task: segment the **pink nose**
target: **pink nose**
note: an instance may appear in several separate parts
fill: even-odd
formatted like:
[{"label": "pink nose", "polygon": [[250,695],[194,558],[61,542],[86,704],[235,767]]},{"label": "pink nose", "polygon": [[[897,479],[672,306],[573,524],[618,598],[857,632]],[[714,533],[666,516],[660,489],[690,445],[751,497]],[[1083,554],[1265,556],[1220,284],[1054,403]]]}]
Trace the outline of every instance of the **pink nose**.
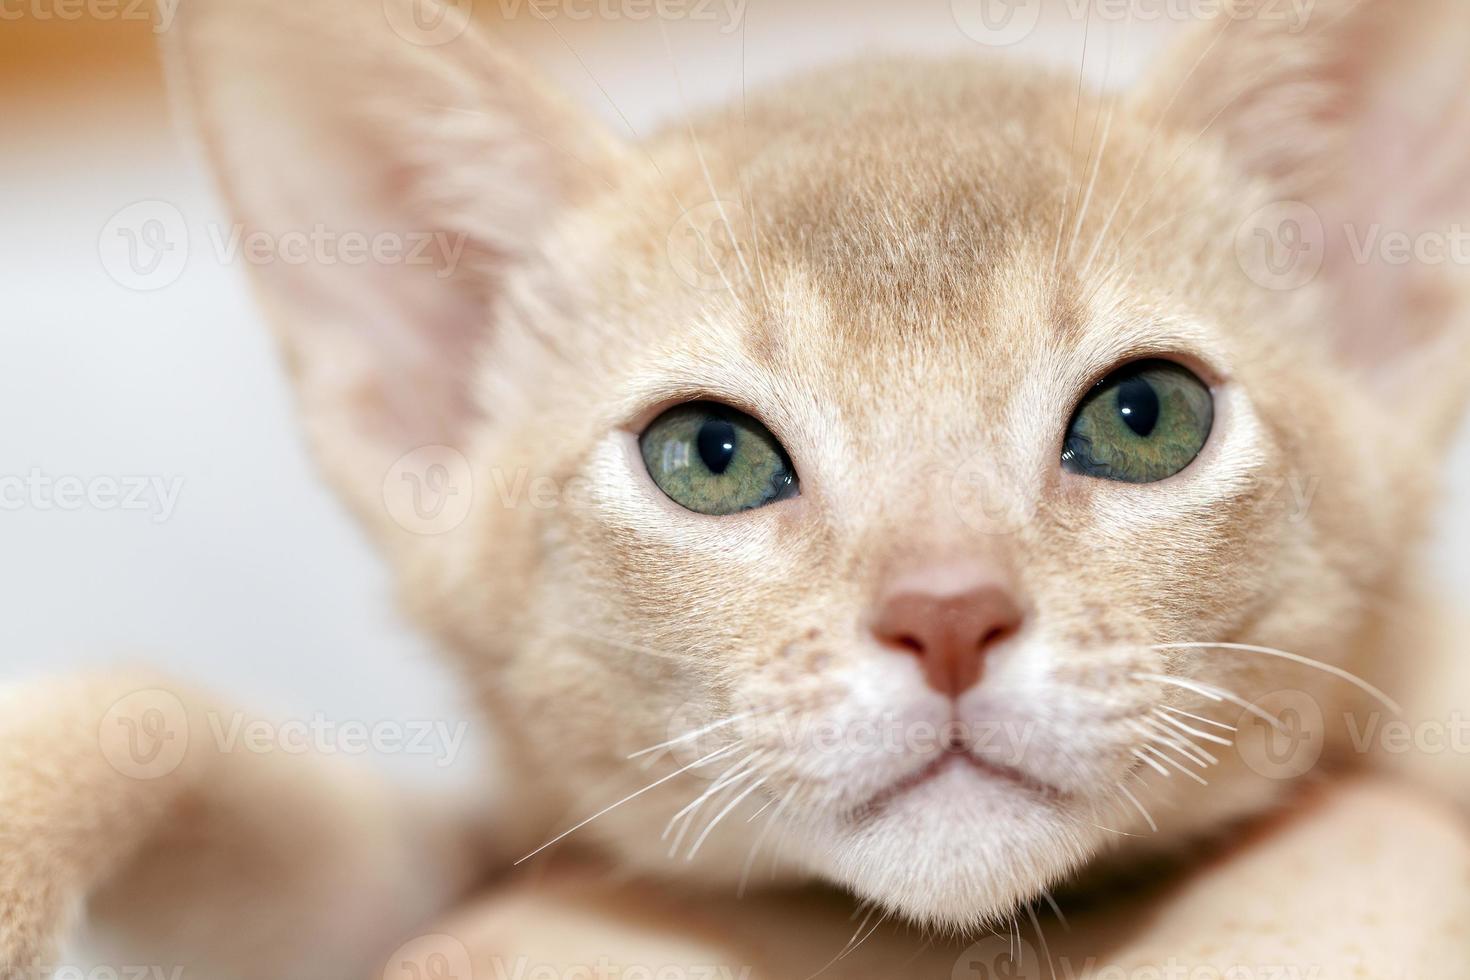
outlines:
[{"label": "pink nose", "polygon": [[876,638],[886,646],[910,652],[919,658],[927,683],[940,693],[957,696],[980,681],[986,656],[995,643],[1015,632],[1022,622],[1022,613],[1004,585],[981,576],[940,574],[898,585],[882,602],[872,629]]}]

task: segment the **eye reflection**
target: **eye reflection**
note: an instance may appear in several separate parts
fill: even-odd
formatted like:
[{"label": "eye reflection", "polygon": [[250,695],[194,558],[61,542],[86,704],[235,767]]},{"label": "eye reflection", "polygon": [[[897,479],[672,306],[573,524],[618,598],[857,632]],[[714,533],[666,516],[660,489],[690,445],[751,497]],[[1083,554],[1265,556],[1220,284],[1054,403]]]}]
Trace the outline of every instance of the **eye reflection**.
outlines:
[{"label": "eye reflection", "polygon": [[1172,361],[1148,360],[1125,365],[1101,381],[1079,404],[1069,425],[1062,454],[1063,468],[1072,473],[1122,482],[1139,483],[1157,482],[1179,472],[1193,461],[1205,445],[1213,425],[1213,398],[1208,387],[1193,373]]},{"label": "eye reflection", "polygon": [[641,453],[651,478],[668,497],[688,509],[702,514],[725,515],[759,507],[799,493],[797,478],[784,449],[766,427],[748,414],[714,402],[696,402],[675,406],[656,418],[640,436]]}]

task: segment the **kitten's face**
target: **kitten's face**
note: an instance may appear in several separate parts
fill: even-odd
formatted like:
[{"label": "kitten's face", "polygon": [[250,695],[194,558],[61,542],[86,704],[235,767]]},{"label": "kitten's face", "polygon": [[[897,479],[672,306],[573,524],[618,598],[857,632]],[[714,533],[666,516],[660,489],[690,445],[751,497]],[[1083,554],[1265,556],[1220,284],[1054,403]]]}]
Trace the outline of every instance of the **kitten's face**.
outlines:
[{"label": "kitten's face", "polygon": [[[507,766],[522,779],[509,801],[544,841],[568,826],[636,867],[736,883],[764,854],[785,877],[821,876],[915,920],[971,926],[1007,912],[1108,848],[1201,832],[1276,798],[1292,763],[1221,743],[1261,737],[1240,704],[1282,688],[1308,692],[1321,716],[1306,735],[1339,732],[1353,686],[1259,652],[1161,644],[1254,644],[1377,676],[1374,606],[1396,598],[1436,450],[1467,379],[1455,296],[1411,269],[1352,267],[1334,238],[1313,283],[1275,291],[1243,271],[1263,204],[1308,197],[1324,222],[1370,219],[1389,175],[1412,184],[1409,163],[1383,148],[1418,143],[1402,132],[1463,104],[1459,90],[1409,86],[1414,112],[1378,113],[1395,51],[1423,52],[1387,0],[1321,0],[1308,33],[1286,37],[1273,20],[1241,18],[1180,48],[1174,67],[1138,94],[1101,103],[1068,80],[981,62],[867,64],[800,81],[639,147],[618,143],[541,92],[505,55],[470,32],[452,43],[411,47],[366,5],[200,0],[183,17],[178,50],[229,198],[252,228],[436,229],[469,241],[458,268],[269,266],[254,270],[295,366],[308,427],[330,473],[385,542],[413,610],[454,649],[507,744]],[[473,467],[473,509],[446,534],[406,535],[382,506],[403,453],[433,442],[457,445]],[[1462,183],[1425,180],[1394,218],[1409,229],[1466,211]],[[1442,22],[1465,28],[1464,6],[1446,1]]]},{"label": "kitten's face", "polygon": [[[552,508],[484,514],[460,595],[504,588],[523,612],[491,681],[493,702],[562,804],[565,827],[710,752],[715,757],[578,830],[645,866],[737,880],[761,836],[785,861],[915,917],[969,924],[1028,898],[1124,833],[1150,835],[1145,807],[1169,836],[1257,806],[1280,787],[1158,713],[1167,704],[1234,725],[1242,711],[1153,678],[1161,674],[1204,680],[1246,697],[1316,681],[1239,654],[1154,650],[1162,642],[1256,642],[1347,663],[1358,598],[1344,562],[1378,532],[1348,519],[1377,476],[1352,472],[1365,433],[1298,312],[1250,286],[1235,259],[1233,231],[1256,203],[1216,195],[1209,161],[1175,164],[1179,142],[1147,139],[1148,123],[1119,106],[1090,211],[1070,246],[1081,175],[1065,173],[1071,114],[1063,82],[1010,83],[1010,99],[975,108],[1001,81],[975,66],[898,65],[814,83],[794,98],[821,99],[824,83],[859,87],[850,104],[783,137],[754,106],[743,138],[739,119],[715,119],[699,137],[718,185],[754,189],[726,208],[741,248],[720,251],[724,277],[692,289],[671,268],[666,239],[684,204],[710,199],[682,132],[655,146],[666,179],[628,187],[573,223],[546,276],[567,276],[587,306],[527,326],[552,336],[596,334],[568,363],[491,350],[491,403],[529,406],[487,437],[480,463],[577,487]],[[1214,413],[1203,448],[1179,472],[1133,483],[1070,471],[1062,462],[1068,426],[1087,392],[1121,366],[1151,359],[1173,362],[1201,380]],[[701,417],[662,436],[654,422],[673,405],[715,402],[761,422],[784,450],[792,487],[765,505],[721,515],[687,509],[658,486],[663,454],[698,456]],[[497,551],[526,534],[530,577],[498,581]],[[1082,266],[1141,151],[1140,170],[1090,270]],[[925,669],[939,656],[973,660],[947,685]],[[1143,239],[1175,203],[1194,206],[1186,222]],[[846,134],[860,133],[861,158],[829,150]],[[711,732],[629,760],[629,755],[711,725]],[[664,834],[670,819],[712,787],[716,792]],[[731,807],[687,865],[685,855],[725,808]],[[751,467],[781,465],[759,444]],[[1061,197],[1074,195],[1058,246]],[[1318,692],[1330,714],[1341,687]]]}]

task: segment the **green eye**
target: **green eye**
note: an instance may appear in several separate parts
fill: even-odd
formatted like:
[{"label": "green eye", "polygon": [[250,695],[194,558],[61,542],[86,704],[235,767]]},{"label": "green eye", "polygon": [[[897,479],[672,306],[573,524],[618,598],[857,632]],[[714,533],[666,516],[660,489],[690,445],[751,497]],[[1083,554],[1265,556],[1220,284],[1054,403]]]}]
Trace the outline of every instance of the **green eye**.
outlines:
[{"label": "green eye", "polygon": [[1201,452],[1213,425],[1213,398],[1207,386],[1193,373],[1171,361],[1151,360],[1129,364],[1105,378],[1080,403],[1068,428],[1062,455],[1063,467],[1072,473],[1131,483],[1148,483],[1162,480],[1184,469]]},{"label": "green eye", "polygon": [[785,451],[767,428],[750,416],[717,403],[698,402],[676,406],[656,418],[640,436],[640,447],[647,470],[660,489],[670,498],[689,510],[712,515],[725,515],[762,506],[798,494],[797,479]]}]

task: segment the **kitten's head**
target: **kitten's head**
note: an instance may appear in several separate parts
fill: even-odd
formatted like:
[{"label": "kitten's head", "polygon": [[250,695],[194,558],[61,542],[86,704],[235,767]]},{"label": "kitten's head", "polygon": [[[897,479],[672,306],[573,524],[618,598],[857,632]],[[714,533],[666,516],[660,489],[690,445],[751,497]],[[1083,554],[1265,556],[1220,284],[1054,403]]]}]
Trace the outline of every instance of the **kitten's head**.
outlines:
[{"label": "kitten's head", "polygon": [[[1245,699],[1297,688],[1323,713],[1310,729],[1340,727],[1353,685],[1260,652],[1168,645],[1239,643],[1280,649],[1374,677],[1378,604],[1395,595],[1468,372],[1457,268],[1359,257],[1371,229],[1419,235],[1460,214],[1466,201],[1463,79],[1443,73],[1465,47],[1466,17],[1456,3],[1416,4],[1319,2],[1303,33],[1250,14],[1197,32],[1132,94],[1079,96],[1076,80],[986,61],[865,63],[796,81],[643,142],[616,138],[548,94],[474,29],[416,38],[410,5],[200,1],[183,11],[177,52],[227,196],[249,232],[312,234],[336,244],[252,270],[291,360],[308,429],[330,475],[386,546],[410,606],[451,648],[507,741],[507,765],[526,780],[514,800],[546,837],[650,786],[576,832],[635,865],[734,882],[763,854],[786,875],[820,875],[915,919],[966,926],[1007,911],[1116,843],[1197,832],[1264,805],[1285,785],[1269,758],[1225,747]],[[345,259],[346,232],[403,249],[370,262]]]}]

